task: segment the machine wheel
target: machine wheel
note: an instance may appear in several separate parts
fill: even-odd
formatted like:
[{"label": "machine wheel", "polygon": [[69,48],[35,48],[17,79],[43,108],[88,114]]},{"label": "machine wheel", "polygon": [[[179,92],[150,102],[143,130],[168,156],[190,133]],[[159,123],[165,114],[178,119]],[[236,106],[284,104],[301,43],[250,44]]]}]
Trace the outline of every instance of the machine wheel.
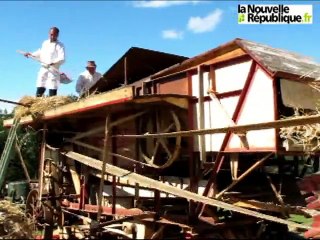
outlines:
[{"label": "machine wheel", "polygon": [[55,222],[59,224],[59,226],[63,225],[64,219],[60,210],[59,209],[58,200],[54,199],[59,191],[59,181],[60,173],[59,169],[54,162],[50,159],[45,159],[44,161],[42,175],[43,180],[41,186],[39,185],[38,189],[34,189],[29,192],[26,203],[26,213],[27,217],[31,218],[34,223],[34,230],[38,232],[43,232],[44,239],[51,239],[53,234],[54,226]]},{"label": "machine wheel", "polygon": [[[140,155],[144,161],[148,163],[152,167],[162,169],[167,167],[171,165],[178,157],[180,153],[181,147],[181,135],[176,137],[147,138],[139,140],[139,151]],[[140,124],[139,128],[141,134],[150,133],[166,133],[178,131],[181,131],[181,125],[177,115],[173,110],[161,109],[155,109],[146,116],[140,119]]]},{"label": "machine wheel", "polygon": [[30,218],[34,224],[34,231],[43,231],[44,229],[44,235],[45,239],[51,238],[53,233],[53,229],[52,225],[53,219],[52,211],[47,207],[43,205],[42,201],[39,200],[39,193],[37,189],[32,189],[29,193],[27,197],[26,204],[26,216]]}]

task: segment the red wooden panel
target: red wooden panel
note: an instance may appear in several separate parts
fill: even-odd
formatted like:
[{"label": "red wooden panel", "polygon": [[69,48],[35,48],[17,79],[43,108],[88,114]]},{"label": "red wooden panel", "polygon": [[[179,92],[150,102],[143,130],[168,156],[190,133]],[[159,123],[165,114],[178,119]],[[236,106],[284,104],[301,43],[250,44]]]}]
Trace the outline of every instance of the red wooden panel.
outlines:
[{"label": "red wooden panel", "polygon": [[177,94],[188,95],[189,90],[188,79],[189,78],[181,78],[183,79],[179,79],[172,81],[161,83],[159,83],[158,88],[158,93],[161,94]]}]

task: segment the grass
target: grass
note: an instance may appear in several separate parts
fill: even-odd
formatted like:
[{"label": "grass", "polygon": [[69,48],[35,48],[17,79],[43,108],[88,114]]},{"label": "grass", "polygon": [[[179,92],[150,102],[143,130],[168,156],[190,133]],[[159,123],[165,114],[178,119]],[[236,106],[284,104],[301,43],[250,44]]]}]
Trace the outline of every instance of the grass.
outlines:
[{"label": "grass", "polygon": [[306,216],[295,214],[290,214],[290,216],[288,220],[298,223],[300,223],[306,225],[311,226],[312,222],[313,222],[313,218],[312,217],[308,218],[304,217]]}]

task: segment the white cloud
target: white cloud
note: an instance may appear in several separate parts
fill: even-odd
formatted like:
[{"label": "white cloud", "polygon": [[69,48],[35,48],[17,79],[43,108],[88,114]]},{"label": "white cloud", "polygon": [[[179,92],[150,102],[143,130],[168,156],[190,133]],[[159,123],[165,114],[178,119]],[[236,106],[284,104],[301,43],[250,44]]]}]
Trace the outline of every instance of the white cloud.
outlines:
[{"label": "white cloud", "polygon": [[162,32],[162,37],[165,39],[182,39],[183,37],[183,33],[182,31],[170,30],[165,30],[163,31]]},{"label": "white cloud", "polygon": [[222,17],[223,11],[219,9],[217,9],[205,17],[201,18],[202,17],[191,17],[188,22],[188,29],[193,32],[196,33],[201,33],[213,31],[215,28],[220,22]]},{"label": "white cloud", "polygon": [[160,0],[152,0],[150,1],[134,1],[133,4],[134,7],[149,8],[161,8],[168,7],[176,5],[194,4],[197,4],[202,1],[174,1],[168,0],[170,1]]}]

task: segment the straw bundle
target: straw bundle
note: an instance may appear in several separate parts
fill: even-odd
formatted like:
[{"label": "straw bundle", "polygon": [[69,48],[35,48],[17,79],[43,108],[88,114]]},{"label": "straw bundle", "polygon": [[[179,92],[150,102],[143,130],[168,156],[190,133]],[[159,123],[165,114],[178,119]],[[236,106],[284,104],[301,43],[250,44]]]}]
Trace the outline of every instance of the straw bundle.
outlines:
[{"label": "straw bundle", "polygon": [[25,105],[24,107],[20,105],[15,108],[14,113],[15,117],[22,117],[28,115],[38,116],[42,114],[47,110],[55,108],[59,106],[67,104],[76,101],[76,99],[72,96],[63,96],[41,97],[37,97],[25,96],[18,102]]},{"label": "straw bundle", "polygon": [[[300,145],[306,151],[316,151],[320,149],[320,124],[316,123],[318,124],[308,124],[299,126],[295,126],[282,128],[280,130],[280,136],[281,138],[293,143],[293,144],[298,146]],[[305,116],[309,116],[319,114],[319,112],[317,111],[311,111],[307,112],[300,110],[296,110],[294,115],[290,117],[283,117],[282,119],[296,118],[300,118]]]},{"label": "straw bundle", "polygon": [[32,233],[34,226],[33,228],[34,225],[30,219],[26,218],[23,209],[7,200],[4,200],[0,201],[0,239],[32,239]]}]

